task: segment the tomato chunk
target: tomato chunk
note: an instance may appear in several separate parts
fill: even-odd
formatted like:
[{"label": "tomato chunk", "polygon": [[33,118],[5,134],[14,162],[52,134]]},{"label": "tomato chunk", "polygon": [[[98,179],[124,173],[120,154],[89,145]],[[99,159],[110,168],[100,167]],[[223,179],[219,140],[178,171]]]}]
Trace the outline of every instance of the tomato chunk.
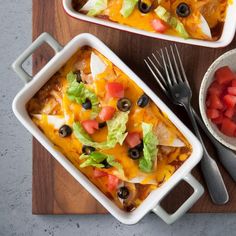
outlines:
[{"label": "tomato chunk", "polygon": [[215,119],[219,117],[220,116],[220,112],[218,110],[214,109],[207,109],[207,115],[209,119]]},{"label": "tomato chunk", "polygon": [[236,131],[236,125],[233,121],[228,118],[224,118],[221,126],[221,132],[228,136],[234,136],[234,135]]},{"label": "tomato chunk", "polygon": [[230,108],[226,110],[224,114],[225,116],[231,119],[231,117],[232,119],[235,113],[235,109],[234,108]]},{"label": "tomato chunk", "polygon": [[221,100],[217,95],[213,94],[214,95],[210,95],[209,98],[208,98],[206,103],[208,108],[221,110],[222,108],[223,110],[224,106]]},{"label": "tomato chunk", "polygon": [[124,97],[124,88],[122,84],[117,82],[108,82],[106,85],[106,90],[108,97],[120,98]]},{"label": "tomato chunk", "polygon": [[109,175],[107,173],[96,168],[95,168],[93,172],[94,177],[97,178],[103,177]]},{"label": "tomato chunk", "polygon": [[166,23],[159,19],[153,19],[151,22],[151,24],[154,30],[159,33],[163,33],[168,29],[168,25]]},{"label": "tomato chunk", "polygon": [[116,109],[114,107],[110,106],[105,106],[105,108],[104,106],[99,114],[99,118],[103,121],[106,121],[112,119],[112,118],[114,115],[116,111]]},{"label": "tomato chunk", "polygon": [[228,108],[233,108],[235,106],[236,102],[236,96],[230,95],[228,94],[224,96],[223,99],[225,103]]},{"label": "tomato chunk", "polygon": [[95,131],[99,129],[99,125],[97,121],[95,120],[86,120],[81,122],[83,127],[87,132],[87,133],[91,134],[95,133]]},{"label": "tomato chunk", "polygon": [[228,66],[226,66],[219,68],[215,73],[215,77],[217,81],[220,85],[224,85],[229,83],[230,82],[235,78],[235,74],[233,72]]},{"label": "tomato chunk", "polygon": [[219,125],[221,125],[223,121],[223,115],[221,114],[220,113],[219,117],[212,119],[211,120],[214,124]]},{"label": "tomato chunk", "polygon": [[[232,80],[231,86],[234,87],[236,87],[236,79]],[[236,75],[235,76],[236,78]]]},{"label": "tomato chunk", "polygon": [[108,174],[108,186],[107,187],[109,191],[114,191],[117,187],[119,182],[119,178],[113,175]]},{"label": "tomato chunk", "polygon": [[227,90],[228,94],[233,95],[235,95],[236,97],[236,87],[228,87]]},{"label": "tomato chunk", "polygon": [[220,96],[222,94],[223,90],[222,86],[220,84],[219,85],[217,81],[214,81],[210,86],[208,89],[209,96],[210,95],[215,95]]},{"label": "tomato chunk", "polygon": [[131,132],[130,134],[129,132],[125,140],[127,144],[128,144],[130,148],[132,148],[136,146],[141,143],[141,141],[140,134],[137,132]]}]

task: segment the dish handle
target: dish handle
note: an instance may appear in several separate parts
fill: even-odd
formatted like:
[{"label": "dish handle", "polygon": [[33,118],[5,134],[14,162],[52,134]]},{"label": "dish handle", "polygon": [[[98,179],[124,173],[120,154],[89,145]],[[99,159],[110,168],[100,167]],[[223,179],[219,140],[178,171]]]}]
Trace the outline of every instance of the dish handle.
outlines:
[{"label": "dish handle", "polygon": [[32,80],[33,77],[27,73],[24,69],[22,65],[32,53],[44,43],[46,43],[50,46],[51,46],[55,53],[55,54],[59,52],[63,47],[48,33],[44,32],[20,55],[12,65],[13,70],[17,73],[20,78],[26,83],[27,83]]},{"label": "dish handle", "polygon": [[153,212],[157,215],[164,221],[168,224],[172,224],[173,223],[188,211],[193,205],[202,195],[204,193],[204,189],[202,186],[196,179],[193,175],[189,173],[182,179],[186,182],[192,187],[194,191],[193,193],[173,214],[168,214],[160,205],[160,201],[157,206],[152,209]]}]

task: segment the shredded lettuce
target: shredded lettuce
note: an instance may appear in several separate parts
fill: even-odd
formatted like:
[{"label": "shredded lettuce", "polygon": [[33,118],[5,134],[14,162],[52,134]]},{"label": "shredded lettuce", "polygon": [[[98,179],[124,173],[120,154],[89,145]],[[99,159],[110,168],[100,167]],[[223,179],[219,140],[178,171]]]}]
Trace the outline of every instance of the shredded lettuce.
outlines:
[{"label": "shredded lettuce", "polygon": [[155,10],[156,15],[162,20],[168,24],[173,28],[179,33],[181,37],[186,38],[186,39],[189,38],[189,35],[185,28],[183,24],[180,20],[173,16],[171,16],[171,13],[167,11],[164,7],[160,6],[158,6]]},{"label": "shredded lettuce", "polygon": [[108,148],[113,148],[118,142],[121,146],[122,145],[127,135],[126,130],[126,124],[128,121],[128,116],[129,112],[117,112],[113,118],[114,119],[112,119],[108,121],[107,122],[108,131],[107,144],[110,147]]},{"label": "shredded lettuce", "polygon": [[79,166],[82,168],[89,166],[92,166],[100,168],[104,168],[105,166],[102,162],[106,160],[109,165],[116,168],[119,172],[123,173],[123,168],[121,164],[119,162],[115,161],[115,158],[111,155],[106,154],[98,152],[92,152],[92,153],[88,155],[86,154],[82,154],[80,157],[81,160],[86,160]]},{"label": "shredded lettuce", "polygon": [[144,172],[151,172],[153,168],[153,163],[157,156],[158,150],[157,146],[158,144],[158,140],[155,134],[153,133],[152,128],[153,127],[152,124],[148,124],[143,122],[142,124],[143,134],[143,156],[139,161],[139,168]]},{"label": "shredded lettuce", "polygon": [[92,7],[87,14],[89,16],[93,16],[97,15],[107,8],[107,0],[95,0]]},{"label": "shredded lettuce", "polygon": [[107,140],[103,142],[99,143],[98,142],[94,142],[91,138],[83,128],[80,123],[74,123],[73,126],[74,133],[77,139],[84,145],[91,146],[97,149],[109,149],[114,147],[118,142],[121,146],[122,145],[127,135],[126,130],[126,124],[128,120],[128,112],[117,112],[111,121],[107,121],[108,133]]},{"label": "shredded lettuce", "polygon": [[134,9],[136,4],[137,4],[138,0],[123,0],[123,4],[121,9],[120,12],[122,16],[126,18],[127,17],[131,15]]},{"label": "shredded lettuce", "polygon": [[78,83],[76,79],[77,77],[73,72],[69,72],[67,75],[67,80],[69,83],[69,85],[67,91],[67,95],[71,101],[74,101],[81,105],[83,103],[87,100],[85,99],[89,99],[92,105],[92,108],[91,119],[95,118],[98,114],[100,112],[99,101],[95,93],[88,89],[82,82]]}]

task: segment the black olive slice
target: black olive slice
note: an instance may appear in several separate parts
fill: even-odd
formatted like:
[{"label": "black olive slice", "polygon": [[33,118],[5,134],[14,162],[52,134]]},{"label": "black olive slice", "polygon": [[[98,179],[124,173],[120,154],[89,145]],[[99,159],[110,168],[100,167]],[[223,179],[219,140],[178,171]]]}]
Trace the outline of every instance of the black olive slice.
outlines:
[{"label": "black olive slice", "polygon": [[191,10],[188,4],[183,2],[179,4],[176,9],[176,14],[181,17],[188,17],[190,15],[191,11]]},{"label": "black olive slice", "polygon": [[82,150],[83,153],[88,155],[95,151],[96,149],[94,147],[83,145]]},{"label": "black olive slice", "polygon": [[106,122],[102,122],[100,123],[99,124],[99,129],[106,127],[107,123],[106,125]]},{"label": "black olive slice", "polygon": [[146,94],[144,94],[138,99],[137,104],[139,107],[143,108],[148,105],[150,99],[149,98]]},{"label": "black olive slice", "polygon": [[118,100],[117,104],[117,108],[121,111],[125,112],[130,110],[132,104],[130,100],[127,98],[122,98]]},{"label": "black olive slice", "polygon": [[99,164],[102,164],[105,166],[103,168],[107,169],[112,167],[107,161],[106,159]]},{"label": "black olive slice", "polygon": [[139,0],[138,3],[138,8],[140,12],[146,14],[152,10],[152,4],[150,5],[146,3],[141,0]]},{"label": "black olive slice", "polygon": [[136,148],[131,148],[128,150],[128,154],[131,159],[136,160],[140,158],[141,156],[141,152]]},{"label": "black olive slice", "polygon": [[134,147],[134,148],[139,150],[141,153],[143,150],[143,141],[140,141],[142,142]]},{"label": "black olive slice", "polygon": [[83,108],[87,110],[91,109],[92,107],[91,101],[88,99],[86,99],[86,100],[82,105]]},{"label": "black olive slice", "polygon": [[127,199],[129,195],[129,189],[127,187],[123,186],[124,187],[120,187],[118,190],[117,194],[119,198],[123,199]]},{"label": "black olive slice", "polygon": [[67,137],[71,135],[72,134],[72,130],[70,126],[66,125],[64,125],[60,127],[59,132],[59,136],[62,137]]},{"label": "black olive slice", "polygon": [[73,72],[76,76],[76,80],[78,83],[82,82],[81,71],[79,70],[77,70]]}]

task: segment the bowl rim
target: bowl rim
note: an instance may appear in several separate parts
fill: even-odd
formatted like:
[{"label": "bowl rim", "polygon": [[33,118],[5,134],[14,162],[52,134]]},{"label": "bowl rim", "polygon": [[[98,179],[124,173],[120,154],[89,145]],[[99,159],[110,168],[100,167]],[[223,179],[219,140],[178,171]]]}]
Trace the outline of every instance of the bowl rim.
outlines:
[{"label": "bowl rim", "polygon": [[224,59],[229,57],[232,55],[236,54],[236,49],[232,49],[224,53],[213,62],[209,67],[204,75],[204,76],[201,83],[199,93],[199,107],[201,116],[208,130],[212,135],[215,139],[225,146],[235,151],[236,151],[236,143],[234,146],[233,144],[226,141],[223,137],[227,137],[229,136],[225,136],[222,132],[222,136],[221,136],[212,128],[213,124],[208,118],[206,114],[205,100],[207,89],[208,91],[209,84],[207,87],[207,83],[209,79],[211,80],[211,81],[210,85],[212,83],[214,78],[210,78],[210,74],[214,70],[216,70],[216,68]]}]

